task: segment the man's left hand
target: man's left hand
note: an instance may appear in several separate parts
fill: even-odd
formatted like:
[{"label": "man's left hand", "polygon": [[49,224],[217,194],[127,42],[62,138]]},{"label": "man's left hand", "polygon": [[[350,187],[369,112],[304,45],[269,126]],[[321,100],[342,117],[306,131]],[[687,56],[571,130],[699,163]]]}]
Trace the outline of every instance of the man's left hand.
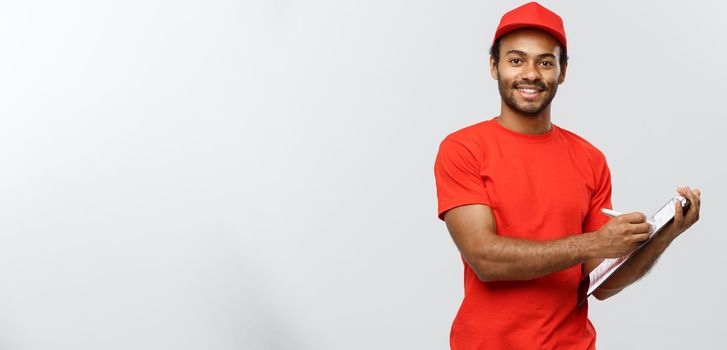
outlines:
[{"label": "man's left hand", "polygon": [[686,198],[690,201],[690,205],[687,210],[686,214],[685,214],[680,201],[677,201],[675,211],[676,211],[674,219],[668,226],[667,228],[672,235],[672,239],[675,238],[688,229],[699,220],[699,214],[701,202],[701,191],[698,189],[692,189],[688,187],[681,187],[676,190],[680,195]]}]

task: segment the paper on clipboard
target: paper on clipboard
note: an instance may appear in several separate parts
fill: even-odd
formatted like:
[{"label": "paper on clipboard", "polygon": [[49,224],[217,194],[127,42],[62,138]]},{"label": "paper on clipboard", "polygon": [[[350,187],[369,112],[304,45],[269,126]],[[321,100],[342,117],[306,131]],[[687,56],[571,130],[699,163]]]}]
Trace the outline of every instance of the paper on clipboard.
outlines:
[{"label": "paper on clipboard", "polygon": [[680,195],[676,195],[653,215],[646,220],[654,223],[649,232],[649,238],[630,253],[622,257],[606,259],[599,264],[594,270],[590,272],[587,292],[579,300],[578,305],[580,305],[624,263],[640,249],[664,227],[673,220],[675,213],[675,206],[677,201],[681,202],[682,208],[686,208],[689,204],[688,200]]}]

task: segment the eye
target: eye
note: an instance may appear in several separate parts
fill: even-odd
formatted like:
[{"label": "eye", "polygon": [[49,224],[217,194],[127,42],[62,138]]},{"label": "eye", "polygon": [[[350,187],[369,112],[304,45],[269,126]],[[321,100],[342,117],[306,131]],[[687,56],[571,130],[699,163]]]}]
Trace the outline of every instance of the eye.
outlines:
[{"label": "eye", "polygon": [[520,64],[522,61],[521,60],[517,58],[512,58],[514,59],[511,59],[508,61],[514,64]]},{"label": "eye", "polygon": [[550,61],[542,61],[544,62],[540,62],[544,65],[548,67],[551,67],[555,65]]}]

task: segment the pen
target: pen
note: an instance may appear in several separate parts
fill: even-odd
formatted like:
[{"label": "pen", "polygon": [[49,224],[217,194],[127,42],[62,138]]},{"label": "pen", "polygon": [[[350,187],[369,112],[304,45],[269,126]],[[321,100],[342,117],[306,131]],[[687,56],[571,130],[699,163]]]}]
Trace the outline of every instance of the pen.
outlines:
[{"label": "pen", "polygon": [[[602,208],[602,213],[610,217],[614,217],[622,215],[620,212],[605,208]],[[655,223],[652,222],[647,220],[646,222],[653,227],[655,227]]]}]

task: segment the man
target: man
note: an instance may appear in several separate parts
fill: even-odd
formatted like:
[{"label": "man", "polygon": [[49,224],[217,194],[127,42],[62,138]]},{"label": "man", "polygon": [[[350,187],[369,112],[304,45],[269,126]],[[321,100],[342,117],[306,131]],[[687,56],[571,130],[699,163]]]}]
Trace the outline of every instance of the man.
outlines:
[{"label": "man", "polygon": [[[605,156],[595,147],[582,138],[551,123],[550,105],[559,85],[565,81],[567,62],[567,43],[561,17],[533,1],[503,15],[494,37],[489,64],[492,77],[497,80],[501,99],[500,116],[467,127],[448,135],[441,143],[434,166],[437,189],[439,218],[444,221],[463,258],[465,296],[450,330],[451,349],[595,349],[596,333],[587,316],[587,303],[577,307],[578,287],[602,259],[625,256],[648,237],[649,226],[643,213],[629,213],[610,219],[600,212],[602,208],[611,208],[611,179]],[[691,201],[691,206],[685,213],[677,204],[675,219],[595,292],[595,297],[602,300],[615,294],[644,275],[670,243],[699,219],[700,191],[684,187],[676,190]]]}]

